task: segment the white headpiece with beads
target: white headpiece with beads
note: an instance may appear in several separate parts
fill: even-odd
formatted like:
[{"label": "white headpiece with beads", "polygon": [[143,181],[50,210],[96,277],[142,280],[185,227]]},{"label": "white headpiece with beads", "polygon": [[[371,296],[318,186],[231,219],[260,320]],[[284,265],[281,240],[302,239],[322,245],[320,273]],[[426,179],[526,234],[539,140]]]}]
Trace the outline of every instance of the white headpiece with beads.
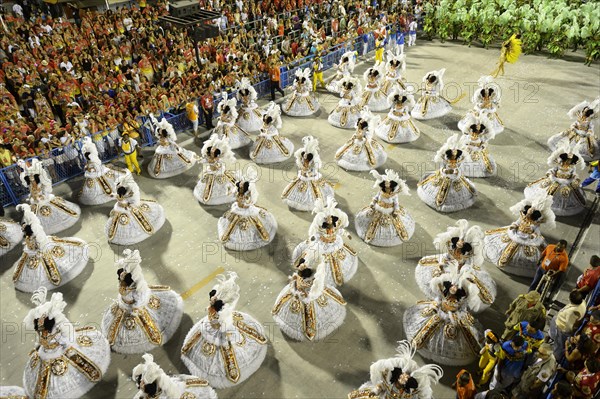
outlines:
[{"label": "white headpiece with beads", "polygon": [[471,125],[481,125],[486,128],[484,134],[488,141],[495,137],[495,132],[492,128],[492,123],[486,113],[482,113],[476,114],[472,113],[468,113],[465,117],[463,127],[461,130],[464,134],[471,134]]},{"label": "white headpiece with beads", "polygon": [[89,161],[87,161],[96,164],[101,164],[98,153],[96,145],[93,143],[92,139],[88,136],[87,136],[82,139],[82,146],[81,150],[83,154],[89,153],[88,157]]},{"label": "white headpiece with beads", "polygon": [[392,61],[400,62],[400,66],[403,73],[406,69],[406,55],[404,54],[396,55],[393,51],[389,50],[387,52],[387,66],[388,64],[389,66]]},{"label": "white headpiece with beads", "polygon": [[400,179],[400,178],[397,172],[391,169],[386,169],[384,174],[380,174],[375,170],[371,170],[370,173],[376,180],[373,187],[377,189],[382,182],[396,182],[397,184],[394,193],[406,195],[411,195],[409,188],[404,179]]},{"label": "white headpiece with beads", "polygon": [[228,98],[228,96],[226,92],[225,92],[222,99],[219,103],[217,107],[217,110],[219,114],[223,114],[223,109],[228,105],[230,109],[229,113],[233,120],[237,119],[238,113],[236,108],[237,104],[237,101],[235,97]]},{"label": "white headpiece with beads", "polygon": [[426,74],[422,79],[423,82],[427,82],[430,76],[435,76],[438,86],[438,90],[440,93],[443,89],[444,85],[443,80],[443,76],[445,72],[446,68],[442,68],[442,69],[435,71],[431,71]]},{"label": "white headpiece with beads", "polygon": [[397,95],[401,100],[404,95],[407,98],[404,103],[410,110],[414,107],[415,103],[414,97],[412,93],[411,93],[407,90],[403,90],[396,88],[394,88],[390,93],[387,98],[390,104],[394,104],[395,98]]},{"label": "white headpiece with beads", "polygon": [[474,275],[470,272],[460,271],[457,262],[450,262],[447,267],[444,273],[438,276],[434,277],[430,280],[430,288],[441,296],[440,287],[445,282],[449,282],[466,291],[467,297],[467,302],[470,310],[477,312],[484,305],[479,295],[480,290],[473,282],[475,279]]},{"label": "white headpiece with beads", "polygon": [[16,209],[23,212],[22,224],[30,226],[34,236],[35,241],[41,249],[45,249],[50,242],[47,235],[44,230],[42,225],[37,216],[31,209],[30,204],[18,204]]},{"label": "white headpiece with beads", "polygon": [[242,78],[239,84],[237,95],[237,96],[239,100],[241,96],[240,92],[243,90],[247,89],[249,92],[250,100],[254,102],[257,98],[257,93],[255,89],[252,85],[250,79],[246,77],[242,77]]},{"label": "white headpiece with beads", "polygon": [[228,138],[225,136],[221,139],[217,133],[213,134],[205,141],[201,151],[202,157],[207,157],[209,149],[210,147],[212,152],[215,149],[219,149],[220,153],[219,157],[222,162],[229,163],[234,163],[236,160],[235,155],[231,149]]},{"label": "white headpiece with beads", "polygon": [[169,377],[158,364],[153,361],[153,355],[145,353],[142,357],[144,362],[137,365],[132,372],[132,381],[137,382],[139,376],[144,383],[145,384],[149,384],[156,383],[157,387],[162,391],[162,396],[169,398],[179,398],[182,394],[181,390]]},{"label": "white headpiece with beads", "polygon": [[125,273],[130,273],[132,278],[136,285],[135,290],[140,293],[148,291],[148,286],[143,275],[141,265],[141,258],[140,254],[138,250],[124,249],[123,254],[124,258],[120,259],[114,263],[118,270],[122,268]]}]

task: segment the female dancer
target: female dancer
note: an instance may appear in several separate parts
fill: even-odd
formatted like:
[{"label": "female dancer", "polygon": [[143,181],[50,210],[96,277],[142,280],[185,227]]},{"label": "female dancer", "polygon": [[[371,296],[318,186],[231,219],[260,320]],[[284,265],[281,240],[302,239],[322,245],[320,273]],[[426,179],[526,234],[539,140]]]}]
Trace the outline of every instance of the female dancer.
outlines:
[{"label": "female dancer", "polygon": [[262,112],[258,107],[256,102],[257,94],[248,77],[242,77],[237,93],[237,98],[241,104],[240,112],[236,123],[243,131],[251,133],[260,130],[262,123]]},{"label": "female dancer", "polygon": [[382,145],[373,138],[374,131],[380,120],[380,116],[375,116],[366,108],[361,111],[360,116],[356,124],[356,131],[348,141],[338,149],[335,155],[336,162],[343,168],[347,170],[358,171],[368,171],[379,167],[383,165],[387,159],[387,155]]},{"label": "female dancer", "polygon": [[543,250],[546,246],[546,242],[540,230],[540,226],[545,223],[551,228],[555,226],[555,215],[551,208],[553,201],[552,197],[543,192],[529,192],[525,199],[510,208],[512,213],[519,216],[519,219],[508,226],[493,230],[485,231],[484,249],[486,259],[494,264],[507,273],[518,276],[531,277],[535,275],[537,265]]},{"label": "female dancer", "polygon": [[214,133],[218,134],[220,138],[228,138],[231,149],[235,149],[243,147],[250,144],[252,141],[250,138],[249,134],[236,124],[238,113],[236,108],[237,102],[235,98],[227,98],[227,94],[225,93],[223,98],[217,107],[217,111],[220,115]]},{"label": "female dancer", "polygon": [[24,237],[23,253],[14,265],[15,269],[13,276],[13,281],[17,290],[25,292],[33,292],[38,288],[43,286],[48,289],[52,289],[62,286],[79,275],[88,263],[88,250],[86,242],[75,237],[61,238],[46,235],[38,217],[33,212],[28,204],[17,205],[17,209],[24,212],[22,222]]},{"label": "female dancer", "polygon": [[361,107],[367,106],[370,111],[375,112],[380,112],[391,108],[386,95],[381,88],[381,82],[384,77],[384,66],[378,61],[374,66],[366,70],[363,76],[365,83],[365,88],[362,94]]},{"label": "female dancer", "polygon": [[205,166],[201,172],[198,183],[196,185],[193,192],[195,198],[201,203],[205,205],[219,205],[235,202],[235,177],[233,171],[227,170],[227,164],[232,164],[236,161],[234,153],[232,151],[226,138],[221,138],[216,134],[212,134],[209,139],[205,141],[201,151],[201,157],[200,162]]},{"label": "female dancer", "polygon": [[367,243],[376,246],[387,247],[399,245],[409,240],[415,229],[415,221],[404,207],[399,204],[398,198],[399,194],[410,195],[408,186],[404,180],[400,179],[398,174],[393,169],[386,169],[384,176],[374,170],[370,173],[376,180],[374,187],[380,190],[373,198],[370,205],[362,209],[355,217],[355,227],[358,235]]},{"label": "female dancer", "polygon": [[473,114],[468,114],[464,119],[464,123],[462,126],[462,132],[469,140],[466,148],[468,155],[467,159],[460,164],[460,169],[463,174],[468,177],[486,177],[495,176],[497,169],[496,162],[488,151],[488,142],[494,138],[495,134],[494,130],[490,128],[492,124],[487,115],[482,113],[477,116]]},{"label": "female dancer", "polygon": [[52,399],[77,398],[84,396],[94,385],[100,381],[107,370],[110,362],[110,348],[107,341],[99,331],[92,327],[75,328],[63,313],[66,306],[61,293],[54,293],[48,302],[46,287],[42,287],[34,292],[31,301],[36,307],[29,311],[24,321],[26,329],[30,331],[35,330],[38,336],[36,347],[30,354],[24,373],[23,380],[25,389],[29,397]]},{"label": "female dancer", "polygon": [[293,154],[294,146],[290,140],[280,135],[279,130],[282,126],[281,117],[281,111],[280,106],[271,101],[263,117],[263,126],[258,137],[254,142],[250,150],[250,157],[256,164],[268,164],[282,162],[290,158]]},{"label": "female dancer", "polygon": [[393,89],[388,97],[388,101],[391,105],[391,109],[385,119],[377,125],[375,132],[376,136],[389,143],[399,144],[411,142],[417,140],[420,136],[420,132],[411,118],[410,111],[415,106],[414,96],[406,91]]},{"label": "female dancer", "polygon": [[307,136],[303,138],[303,146],[294,153],[298,170],[297,176],[287,185],[282,194],[282,200],[290,207],[302,211],[313,211],[317,200],[324,200],[329,197],[334,197],[334,190],[332,185],[328,181],[324,179],[320,171],[322,165],[319,153],[319,141],[312,136]]},{"label": "female dancer", "polygon": [[109,218],[106,224],[105,231],[109,242],[118,245],[132,245],[140,242],[148,238],[160,229],[163,225],[165,221],[164,209],[161,205],[154,201],[150,200],[142,200],[140,197],[140,189],[130,174],[129,176],[117,181],[117,202],[110,213]]},{"label": "female dancer", "polygon": [[478,88],[475,92],[472,99],[473,106],[473,110],[469,111],[465,117],[458,122],[458,128],[463,131],[467,123],[470,116],[478,117],[479,116],[485,116],[490,122],[488,128],[496,134],[502,133],[504,129],[504,126],[502,121],[497,114],[497,109],[500,104],[501,95],[500,92],[500,87],[496,84],[491,76],[482,76],[478,82]]},{"label": "female dancer", "polygon": [[336,73],[332,79],[328,82],[325,89],[333,93],[339,93],[343,90],[341,84],[343,79],[351,76],[354,70],[355,64],[355,52],[351,51],[343,54],[338,65],[334,64],[334,66],[336,69]]},{"label": "female dancer", "polygon": [[443,164],[439,171],[427,173],[419,183],[417,191],[419,198],[429,206],[440,212],[453,212],[468,208],[474,204],[477,194],[476,190],[471,181],[464,177],[460,169],[460,165],[468,156],[466,150],[467,136],[456,134],[450,137],[437,153],[434,158],[434,162]]},{"label": "female dancer", "polygon": [[390,51],[387,51],[387,59],[385,75],[385,81],[383,84],[381,89],[384,95],[389,96],[394,91],[401,91],[406,90],[405,80],[403,76],[406,70],[406,56],[402,54],[397,55]]},{"label": "female dancer", "polygon": [[288,99],[283,107],[283,112],[290,116],[308,116],[312,115],[318,111],[320,106],[317,99],[312,91],[312,88],[310,80],[310,69],[306,68],[304,70],[298,69],[295,74],[296,77],[294,81],[294,92],[290,98]]},{"label": "female dancer", "polygon": [[37,215],[44,230],[48,234],[52,234],[60,232],[74,225],[79,219],[81,214],[81,210],[79,206],[52,194],[52,183],[46,171],[39,160],[35,158],[31,160],[29,166],[25,161],[21,160],[17,163],[22,170],[20,175],[20,179],[23,185],[29,188],[30,194],[28,199],[32,212]]},{"label": "female dancer", "polygon": [[328,117],[328,122],[333,126],[346,129],[351,129],[355,128],[361,111],[360,103],[362,88],[358,79],[351,77],[345,77],[340,81],[341,89],[340,96],[341,98],[336,107],[330,114]]},{"label": "female dancer", "polygon": [[443,76],[445,72],[445,68],[435,71],[428,72],[422,79],[424,86],[424,92],[419,99],[411,112],[412,117],[419,120],[425,120],[437,118],[448,114],[452,109],[451,103],[442,96],[442,91],[444,86],[443,81]]},{"label": "female dancer", "polygon": [[192,151],[183,148],[176,144],[177,138],[173,126],[164,118],[159,122],[155,119],[154,115],[149,114],[155,128],[155,134],[158,144],[153,157],[148,166],[148,172],[151,177],[160,179],[167,178],[183,173],[193,167],[198,160],[198,156]]},{"label": "female dancer", "polygon": [[143,353],[163,345],[171,338],[179,326],[183,312],[183,301],[180,295],[173,291],[167,286],[149,286],[143,276],[139,251],[127,249],[123,251],[124,258],[117,261],[117,277],[119,284],[119,297],[104,313],[102,324],[102,333],[108,340],[113,351],[126,354]]},{"label": "female dancer", "polygon": [[217,277],[218,282],[209,293],[210,299],[208,314],[192,327],[186,336],[181,352],[181,357],[183,362],[193,375],[205,379],[215,388],[222,388],[231,387],[245,380],[258,370],[266,355],[268,341],[261,324],[251,316],[245,313],[235,310],[240,294],[240,289],[236,282],[237,274],[230,271],[227,275],[221,275]]},{"label": "female dancer", "polygon": [[0,257],[6,254],[17,246],[23,239],[23,234],[21,226],[16,222],[10,219],[4,217],[4,208],[0,206]]}]

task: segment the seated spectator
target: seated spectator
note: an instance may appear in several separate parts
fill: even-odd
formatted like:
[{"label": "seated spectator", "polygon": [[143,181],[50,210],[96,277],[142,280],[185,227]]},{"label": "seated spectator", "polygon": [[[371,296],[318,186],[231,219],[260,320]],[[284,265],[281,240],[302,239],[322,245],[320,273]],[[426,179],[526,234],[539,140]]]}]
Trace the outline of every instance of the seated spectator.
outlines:
[{"label": "seated spectator", "polygon": [[577,289],[581,291],[584,295],[592,291],[596,286],[600,280],[600,257],[594,254],[590,259],[590,265],[584,272],[577,280]]},{"label": "seated spectator", "polygon": [[597,347],[600,347],[600,310],[594,310],[591,314],[588,322],[583,329],[582,333],[588,337],[591,341],[595,343]]},{"label": "seated spectator", "polygon": [[579,290],[573,290],[569,295],[569,299],[570,303],[563,307],[551,321],[549,333],[554,342],[554,355],[557,361],[561,361],[564,355],[565,343],[568,337],[572,336],[576,329],[576,327],[585,315],[587,306],[582,294]]},{"label": "seated spectator", "polygon": [[568,339],[565,344],[565,352],[564,354],[565,358],[568,363],[566,368],[569,370],[579,370],[583,367],[586,360],[595,356],[597,349],[596,345],[584,332]]},{"label": "seated spectator", "polygon": [[573,392],[573,396],[576,398],[592,399],[599,391],[600,385],[600,359],[596,358],[591,358],[586,360],[583,368],[578,373],[572,372],[567,373],[567,380],[572,384]]}]

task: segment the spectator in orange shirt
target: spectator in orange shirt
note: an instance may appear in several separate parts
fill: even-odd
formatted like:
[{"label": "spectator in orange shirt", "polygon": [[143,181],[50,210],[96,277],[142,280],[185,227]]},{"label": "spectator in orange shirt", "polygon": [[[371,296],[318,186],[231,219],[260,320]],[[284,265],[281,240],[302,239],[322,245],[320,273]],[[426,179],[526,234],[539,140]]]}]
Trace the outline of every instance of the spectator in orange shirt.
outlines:
[{"label": "spectator in orange shirt", "polygon": [[529,288],[529,291],[536,290],[543,276],[547,275],[553,279],[555,284],[567,269],[569,262],[568,255],[566,251],[567,242],[565,240],[561,240],[555,245],[551,244],[547,246],[542,253],[540,258],[535,276]]},{"label": "spectator in orange shirt", "polygon": [[474,399],[476,392],[475,384],[469,372],[463,369],[457,374],[457,378],[456,382],[452,384],[452,388],[456,389],[457,394],[456,395],[456,399]]},{"label": "spectator in orange shirt", "polygon": [[276,90],[284,96],[285,94],[280,86],[280,67],[279,62],[275,61],[271,64],[269,71],[270,80],[271,100],[275,102],[275,92]]},{"label": "spectator in orange shirt", "polygon": [[577,288],[581,293],[585,295],[594,289],[600,279],[600,259],[597,255],[593,255],[590,259],[590,267],[586,269],[582,275],[578,278],[577,283]]}]

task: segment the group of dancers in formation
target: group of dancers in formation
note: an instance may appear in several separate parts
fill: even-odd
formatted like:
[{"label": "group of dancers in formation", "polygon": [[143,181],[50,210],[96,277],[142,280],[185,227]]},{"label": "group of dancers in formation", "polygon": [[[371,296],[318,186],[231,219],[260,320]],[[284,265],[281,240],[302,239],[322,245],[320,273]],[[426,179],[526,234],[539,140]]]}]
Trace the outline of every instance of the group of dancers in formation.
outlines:
[{"label": "group of dancers in formation", "polygon": [[[251,316],[235,309],[241,292],[234,271],[221,276],[209,294],[208,314],[192,327],[182,344],[181,357],[191,374],[168,376],[147,352],[167,343],[179,326],[183,311],[182,297],[167,286],[151,286],[144,279],[139,251],[126,249],[116,265],[119,297],[103,314],[100,331],[88,327],[74,329],[64,313],[66,304],[58,291],[48,299],[47,292],[62,286],[80,274],[88,262],[86,243],[78,238],[54,236],[77,223],[81,207],[53,194],[49,175],[37,159],[19,162],[22,183],[31,190],[27,202],[16,207],[24,213],[21,223],[0,219],[0,256],[23,242],[23,253],[14,266],[13,281],[17,290],[32,293],[34,307],[24,319],[27,326],[39,335],[24,372],[24,388],[1,387],[0,395],[45,398],[80,397],[102,378],[110,362],[110,352],[144,355],[131,376],[139,391],[135,398],[217,398],[215,390],[239,384],[255,372],[265,359],[268,341],[261,323]],[[274,301],[272,316],[284,334],[297,341],[320,341],[344,324],[346,303],[339,289],[357,273],[358,253],[345,242],[349,222],[347,214],[337,207],[333,185],[323,177],[318,138],[305,136],[299,149],[280,133],[283,113],[292,116],[309,116],[320,110],[307,70],[297,70],[293,94],[280,106],[272,102],[263,111],[257,106],[255,89],[244,79],[236,97],[226,98],[218,105],[219,119],[213,134],[205,141],[199,155],[179,146],[172,126],[166,120],[152,121],[158,144],[147,171],[157,179],[179,175],[201,162],[203,168],[192,195],[204,206],[231,205],[217,223],[217,236],[226,248],[238,251],[254,250],[272,242],[278,228],[274,215],[258,205],[257,168],[249,167],[243,172],[231,170],[236,158],[233,151],[251,144],[250,157],[256,164],[280,163],[294,156],[298,175],[282,190],[282,200],[291,209],[314,212],[307,239],[295,247],[292,260],[293,276]],[[420,366],[412,359],[415,352],[442,365],[467,365],[477,358],[484,332],[473,315],[491,306],[496,296],[496,284],[484,267],[485,258],[509,274],[532,277],[545,242],[540,226],[553,227],[555,215],[570,216],[585,210],[585,199],[576,168],[600,158],[600,150],[593,128],[600,109],[599,100],[579,104],[567,114],[574,120],[570,128],[548,140],[551,151],[548,174],[525,187],[524,199],[510,208],[517,218],[511,225],[486,232],[462,218],[433,239],[439,254],[420,259],[414,274],[425,299],[405,311],[403,324],[408,341],[399,342],[396,356],[372,364],[369,381],[349,394],[350,398],[394,397],[431,399],[431,388],[443,375],[439,365]],[[413,121],[442,117],[452,111],[452,103],[443,97],[443,69],[426,73],[418,101],[405,79],[405,56],[389,52],[385,65],[379,62],[365,72],[365,90],[353,75],[354,53],[345,53],[326,89],[342,97],[327,119],[334,126],[354,129],[354,134],[335,152],[335,161],[346,170],[369,171],[374,181],[374,199],[355,216],[355,233],[368,244],[380,247],[398,246],[412,237],[416,224],[399,196],[410,195],[408,186],[392,168],[378,173],[388,157],[378,139],[397,144],[415,141],[421,134]],[[497,113],[501,91],[491,76],[483,76],[472,98],[473,108],[457,124],[461,133],[450,136],[433,157],[440,168],[425,175],[417,185],[418,197],[437,212],[454,212],[473,206],[478,193],[472,179],[494,176],[498,168],[487,146],[505,127]],[[105,225],[108,242],[126,246],[141,242],[156,233],[166,221],[163,207],[153,200],[144,199],[130,171],[100,163],[95,143],[85,138],[82,149],[86,161],[85,180],[78,196],[80,204],[95,205],[116,201]],[[372,113],[390,110],[383,120]]]}]

